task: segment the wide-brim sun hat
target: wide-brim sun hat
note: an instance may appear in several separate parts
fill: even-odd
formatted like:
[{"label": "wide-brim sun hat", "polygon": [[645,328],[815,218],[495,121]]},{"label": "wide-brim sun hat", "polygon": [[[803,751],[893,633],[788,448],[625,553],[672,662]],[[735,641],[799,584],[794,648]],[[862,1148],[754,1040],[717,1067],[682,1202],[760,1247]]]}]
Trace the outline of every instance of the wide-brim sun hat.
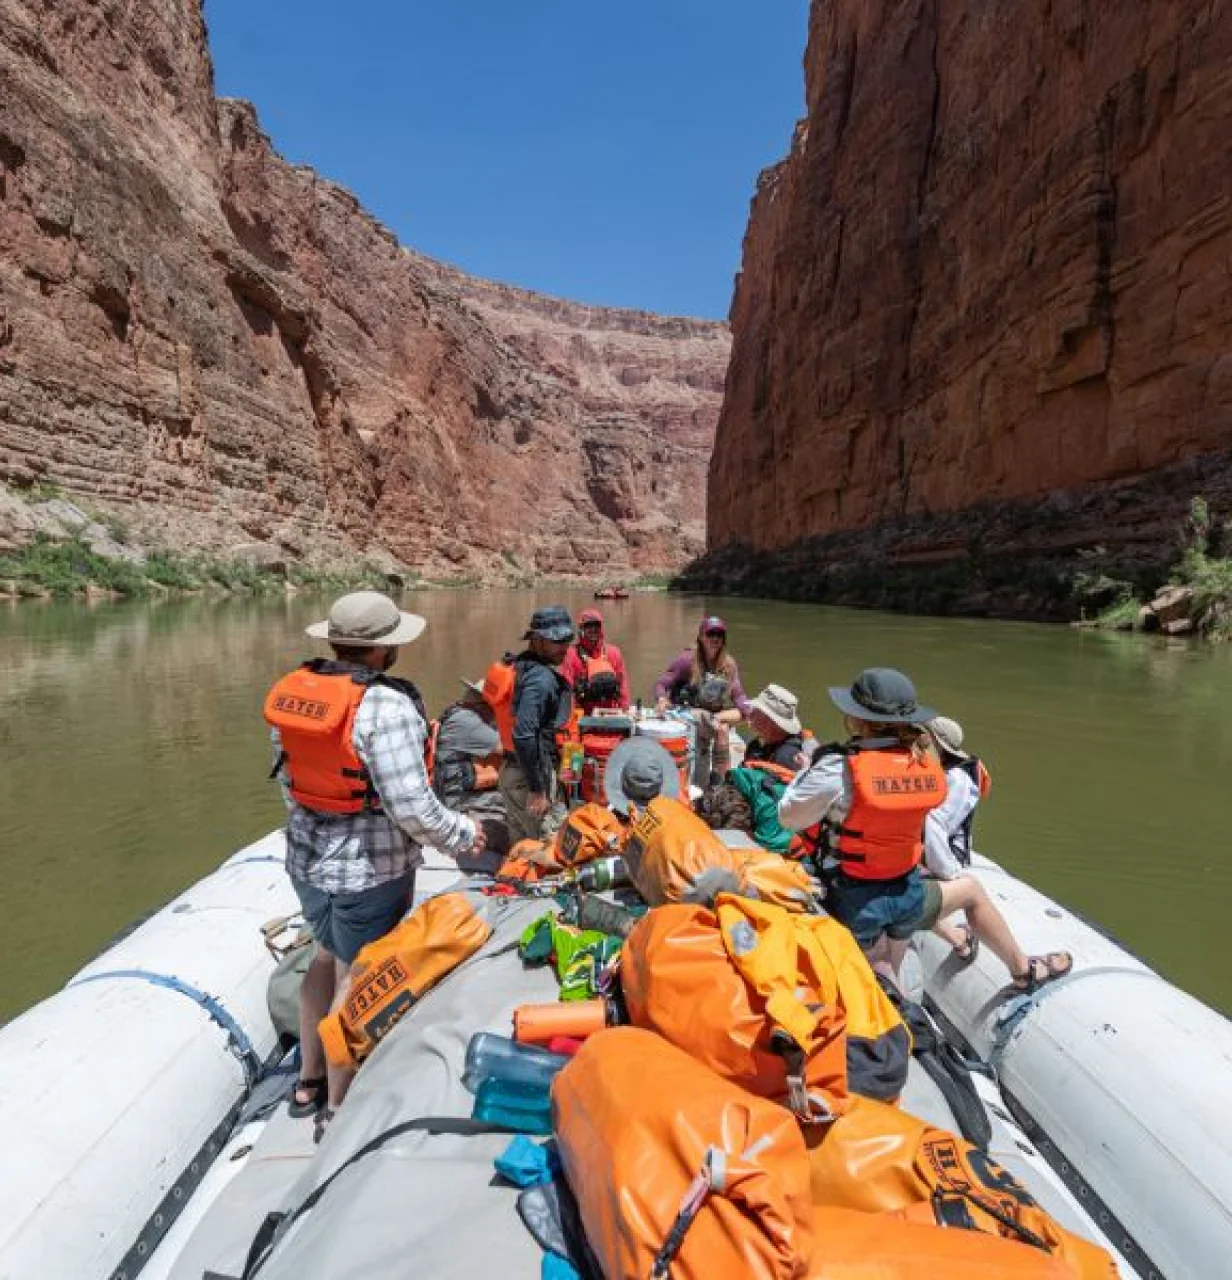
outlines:
[{"label": "wide-brim sun hat", "polygon": [[[677,799],[680,794],[680,774],[671,753],[658,742],[649,737],[632,737],[620,743],[609,757],[604,774],[604,793],[608,804],[617,813],[626,814],[631,804],[642,808],[657,795]],[[658,783],[653,795],[648,794],[651,783]]]},{"label": "wide-brim sun hat", "polygon": [[915,687],[908,677],[893,668],[872,668],[862,671],[850,688],[830,687],[829,696],[839,710],[850,717],[872,723],[893,723],[922,724],[937,717],[937,712],[932,708],[918,704]]},{"label": "wide-brim sun hat", "polygon": [[789,690],[775,684],[770,684],[750,702],[751,707],[758,710],[787,734],[798,734],[802,732],[802,726],[798,716],[798,699]]},{"label": "wide-brim sun hat", "polygon": [[331,607],[328,618],[307,627],[305,632],[312,638],[350,647],[399,646],[407,644],[418,638],[427,626],[427,621],[421,616],[401,611],[392,599],[378,592],[362,591],[342,596]]},{"label": "wide-brim sun hat", "polygon": [[962,726],[956,721],[946,716],[935,716],[928,721],[925,726],[937,747],[942,754],[958,760],[965,760],[971,758],[962,748],[964,733]]},{"label": "wide-brim sun hat", "polygon": [[528,639],[536,635],[550,642],[557,643],[571,642],[575,637],[573,622],[568,610],[558,605],[542,607],[534,612],[523,639]]}]

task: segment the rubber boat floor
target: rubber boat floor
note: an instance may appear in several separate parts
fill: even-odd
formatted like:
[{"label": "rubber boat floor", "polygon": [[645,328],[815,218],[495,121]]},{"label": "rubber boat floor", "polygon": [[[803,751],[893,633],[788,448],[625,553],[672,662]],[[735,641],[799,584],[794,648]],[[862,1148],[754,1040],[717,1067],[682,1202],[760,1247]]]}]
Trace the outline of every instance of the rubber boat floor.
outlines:
[{"label": "rubber boat floor", "polygon": [[[485,948],[426,995],[371,1056],[319,1147],[312,1143],[312,1119],[292,1119],[280,1103],[256,1138],[246,1130],[220,1158],[230,1162],[229,1177],[188,1238],[167,1274],[175,1280],[241,1276],[255,1236],[269,1212],[294,1210],[370,1142],[400,1123],[423,1116],[469,1116],[473,1099],[460,1082],[465,1051],[471,1036],[484,1029],[508,1035],[515,1006],[557,998],[557,983],[548,969],[524,969],[516,950],[519,934],[548,907],[544,901],[511,900],[494,905],[492,937]],[[301,1280],[306,1276],[328,1276],[335,1280],[394,1280],[412,1273],[446,1280],[483,1276],[538,1277],[542,1253],[514,1211],[517,1192],[496,1178],[492,1162],[510,1141],[506,1135],[450,1136],[412,1132],[398,1136],[351,1163],[330,1185],[316,1204],[293,1223],[256,1273],[263,1280]],[[1044,1207],[1070,1228],[1097,1239],[1093,1225],[1007,1114],[991,1081],[978,1081],[994,1124],[989,1153],[1028,1185]],[[955,1129],[954,1117],[934,1083],[913,1063],[902,1106],[936,1125]]]}]

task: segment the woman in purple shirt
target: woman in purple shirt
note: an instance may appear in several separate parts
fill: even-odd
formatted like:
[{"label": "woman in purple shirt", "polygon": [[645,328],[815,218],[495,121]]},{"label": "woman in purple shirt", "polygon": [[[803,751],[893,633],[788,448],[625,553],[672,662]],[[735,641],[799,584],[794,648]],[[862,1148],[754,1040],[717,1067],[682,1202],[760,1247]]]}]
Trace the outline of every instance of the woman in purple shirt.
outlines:
[{"label": "woman in purple shirt", "polygon": [[692,779],[695,785],[706,787],[716,775],[720,780],[730,768],[729,729],[747,714],[750,704],[740,679],[738,664],[726,647],[727,627],[722,618],[713,616],[702,619],[694,647],[681,652],[661,675],[655,687],[656,709],[661,714],[671,705],[690,708],[696,727],[695,753]]}]

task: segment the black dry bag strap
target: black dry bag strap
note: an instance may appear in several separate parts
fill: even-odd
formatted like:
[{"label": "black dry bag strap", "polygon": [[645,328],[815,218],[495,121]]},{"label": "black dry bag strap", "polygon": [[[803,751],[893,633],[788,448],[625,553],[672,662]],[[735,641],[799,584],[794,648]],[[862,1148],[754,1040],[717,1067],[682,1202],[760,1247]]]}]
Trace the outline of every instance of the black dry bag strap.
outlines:
[{"label": "black dry bag strap", "polygon": [[394,1139],[410,1132],[424,1132],[434,1135],[461,1136],[475,1136],[491,1134],[515,1134],[522,1131],[498,1124],[463,1117],[418,1117],[393,1126],[374,1137],[346,1160],[323,1182],[313,1190],[297,1208],[288,1213],[271,1213],[266,1217],[253,1240],[240,1280],[252,1280],[271,1255],[277,1242],[293,1224],[318,1204],[327,1191],[341,1174]]}]

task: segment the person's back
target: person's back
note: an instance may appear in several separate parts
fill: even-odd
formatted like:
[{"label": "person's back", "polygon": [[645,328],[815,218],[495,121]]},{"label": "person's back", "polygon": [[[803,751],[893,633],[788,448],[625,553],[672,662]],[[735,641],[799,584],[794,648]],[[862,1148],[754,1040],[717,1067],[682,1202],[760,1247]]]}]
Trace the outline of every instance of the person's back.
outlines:
[{"label": "person's back", "polygon": [[510,846],[505,802],[498,786],[503,753],[494,711],[483,699],[482,686],[467,683],[469,693],[442,713],[437,731],[432,785],[443,803],[470,816],[481,824],[486,837],[486,850],[476,865],[466,858],[458,858],[462,870],[494,871]]},{"label": "person's back", "polygon": [[483,851],[484,835],[470,819],[443,806],[430,787],[425,757],[428,728],[421,698],[412,683],[388,675],[401,647],[417,638],[427,623],[376,592],[358,592],[336,601],[327,620],[308,627],[308,636],[329,642],[335,659],[312,661],[280,678],[267,695],[265,713],[278,754],[275,769],[287,795],[286,857],[288,874],[319,949],[301,988],[300,1030],[303,1066],[292,1104],[292,1114],[319,1114],[327,1121],[345,1093],[350,1074],[330,1068],[328,1080],[317,1026],[327,1011],[345,996],[348,968],[364,945],[382,936],[400,920],[412,901],[415,874],[425,843],[453,855]]}]

